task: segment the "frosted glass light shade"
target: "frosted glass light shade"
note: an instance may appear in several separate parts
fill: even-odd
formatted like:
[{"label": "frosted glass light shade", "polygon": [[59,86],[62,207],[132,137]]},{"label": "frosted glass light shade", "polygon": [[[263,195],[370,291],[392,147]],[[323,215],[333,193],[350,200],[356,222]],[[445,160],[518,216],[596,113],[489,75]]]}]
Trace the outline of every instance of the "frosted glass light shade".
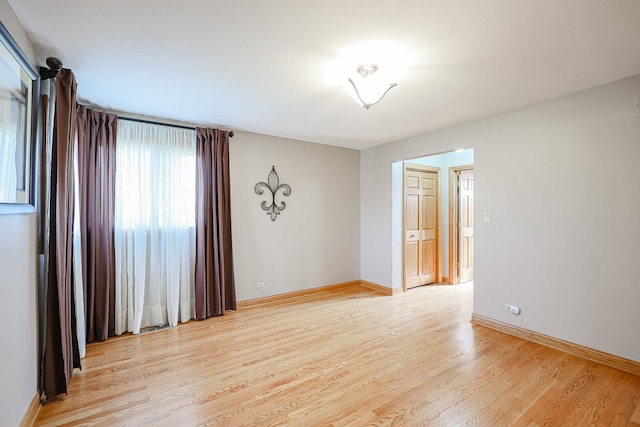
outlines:
[{"label": "frosted glass light shade", "polygon": [[347,88],[348,93],[352,96],[354,100],[364,108],[368,110],[372,106],[378,103],[385,96],[388,91],[397,85],[396,83],[390,83],[382,76],[376,74],[377,66],[370,64],[365,64],[357,68],[357,75],[348,79],[349,84]]}]

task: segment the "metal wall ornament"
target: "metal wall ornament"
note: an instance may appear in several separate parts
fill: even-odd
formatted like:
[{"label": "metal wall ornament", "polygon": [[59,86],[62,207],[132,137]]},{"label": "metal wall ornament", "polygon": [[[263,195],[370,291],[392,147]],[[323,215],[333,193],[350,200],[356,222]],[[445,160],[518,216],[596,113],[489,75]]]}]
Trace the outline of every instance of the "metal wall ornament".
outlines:
[{"label": "metal wall ornament", "polygon": [[277,203],[275,198],[280,189],[283,196],[290,196],[291,192],[291,187],[287,184],[280,184],[279,177],[275,169],[275,166],[272,166],[272,170],[269,174],[267,182],[259,182],[255,185],[254,190],[257,195],[261,195],[264,194],[264,188],[270,190],[272,197],[270,206],[267,201],[261,201],[261,208],[266,211],[272,221],[276,220],[281,211],[285,210],[286,204],[284,201]]}]

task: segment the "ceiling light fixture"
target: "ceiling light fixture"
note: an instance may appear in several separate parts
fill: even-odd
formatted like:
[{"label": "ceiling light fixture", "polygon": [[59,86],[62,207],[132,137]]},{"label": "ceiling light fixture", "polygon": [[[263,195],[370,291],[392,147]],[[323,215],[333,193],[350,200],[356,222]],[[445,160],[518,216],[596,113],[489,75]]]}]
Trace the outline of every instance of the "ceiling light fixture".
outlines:
[{"label": "ceiling light fixture", "polygon": [[358,76],[348,79],[355,92],[352,96],[361,106],[368,110],[372,106],[381,101],[388,91],[398,85],[395,83],[389,83],[375,74],[378,69],[377,65],[369,64],[365,64],[357,67]]}]

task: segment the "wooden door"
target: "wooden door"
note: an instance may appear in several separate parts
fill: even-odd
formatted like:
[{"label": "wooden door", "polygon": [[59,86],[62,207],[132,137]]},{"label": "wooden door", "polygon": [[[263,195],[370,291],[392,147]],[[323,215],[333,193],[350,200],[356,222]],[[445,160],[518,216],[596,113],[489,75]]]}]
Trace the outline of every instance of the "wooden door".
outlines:
[{"label": "wooden door", "polygon": [[459,268],[458,276],[461,283],[473,280],[473,251],[474,227],[473,218],[474,196],[474,175],[473,170],[465,170],[459,172],[459,242],[458,246],[459,250],[458,258]]},{"label": "wooden door", "polygon": [[405,164],[404,172],[404,284],[406,289],[431,283],[441,280],[439,276],[439,222],[438,218],[439,198],[439,168],[435,168],[426,166]]}]

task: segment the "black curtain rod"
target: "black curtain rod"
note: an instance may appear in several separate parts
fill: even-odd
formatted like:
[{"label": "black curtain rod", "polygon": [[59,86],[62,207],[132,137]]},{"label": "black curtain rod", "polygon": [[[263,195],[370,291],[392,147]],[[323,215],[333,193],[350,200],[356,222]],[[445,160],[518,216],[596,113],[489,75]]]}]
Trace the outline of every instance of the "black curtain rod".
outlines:
[{"label": "black curtain rod", "polygon": [[[142,123],[158,125],[173,127],[182,129],[195,130],[195,127],[165,123],[155,121],[140,119],[124,117],[118,115],[118,120],[123,120]],[[234,135],[234,131],[229,131],[229,136],[231,139]]]}]

